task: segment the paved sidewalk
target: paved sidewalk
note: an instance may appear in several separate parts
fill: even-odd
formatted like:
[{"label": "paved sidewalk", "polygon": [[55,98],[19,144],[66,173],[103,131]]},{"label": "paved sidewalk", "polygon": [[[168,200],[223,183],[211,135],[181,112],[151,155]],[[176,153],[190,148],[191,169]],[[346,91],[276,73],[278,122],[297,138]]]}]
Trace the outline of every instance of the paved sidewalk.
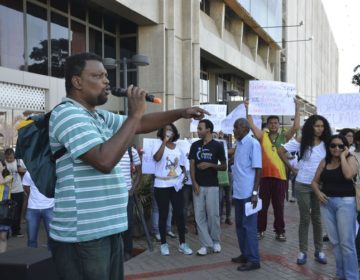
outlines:
[{"label": "paved sidewalk", "polygon": [[[295,263],[298,251],[298,240],[297,236],[298,224],[298,211],[297,204],[286,202],[285,207],[286,230],[287,242],[280,242],[275,240],[275,235],[272,231],[273,216],[270,210],[269,217],[268,229],[263,240],[260,241],[261,263],[261,269],[249,272],[240,272],[236,270],[237,264],[231,263],[230,258],[240,255],[235,230],[235,225],[222,225],[221,242],[222,249],[221,253],[208,255],[203,257],[198,256],[195,254],[199,247],[199,243],[197,237],[194,233],[194,229],[193,225],[188,225],[190,231],[186,236],[186,240],[195,253],[190,256],[186,256],[178,252],[177,248],[178,244],[177,239],[168,238],[168,242],[170,246],[170,256],[161,256],[159,249],[159,243],[154,242],[154,252],[146,251],[125,263],[126,280],[145,279],[168,279],[172,280],[179,279],[184,279],[188,280],[193,279],[259,279],[263,280],[300,279],[328,279],[335,274],[335,264],[329,242],[324,242],[324,250],[328,258],[328,265],[321,265],[314,261],[313,256],[313,242],[311,226],[309,233],[309,245],[308,260],[307,264],[303,266],[299,266]],[[26,236],[19,238],[10,238],[8,242],[8,250],[12,250],[26,246]],[[46,246],[46,236],[41,225],[39,240],[39,246]],[[146,248],[145,238],[135,241],[135,247],[139,247]],[[25,234],[26,226],[22,223],[22,229]]]},{"label": "paved sidewalk", "polygon": [[125,263],[126,280],[145,279],[247,279],[259,279],[263,280],[280,279],[328,279],[335,275],[335,264],[329,242],[324,242],[324,251],[328,258],[328,265],[322,265],[314,261],[313,255],[314,250],[311,225],[309,233],[309,245],[308,260],[307,264],[303,266],[299,266],[295,263],[298,252],[298,209],[296,203],[285,202],[285,208],[286,232],[287,242],[280,242],[275,240],[275,235],[272,231],[273,216],[272,211],[269,211],[269,216],[268,229],[263,240],[261,240],[259,244],[261,256],[261,269],[248,272],[240,272],[236,269],[238,265],[231,262],[230,259],[239,255],[240,253],[235,231],[235,225],[222,225],[221,242],[222,249],[221,253],[204,256],[197,256],[196,252],[199,248],[199,243],[197,237],[194,233],[193,225],[189,225],[189,232],[186,236],[186,240],[194,252],[192,256],[186,256],[178,252],[177,247],[179,242],[175,239],[168,238],[170,250],[170,256],[161,256],[159,249],[159,243],[154,243],[155,248],[153,252],[146,251]]}]

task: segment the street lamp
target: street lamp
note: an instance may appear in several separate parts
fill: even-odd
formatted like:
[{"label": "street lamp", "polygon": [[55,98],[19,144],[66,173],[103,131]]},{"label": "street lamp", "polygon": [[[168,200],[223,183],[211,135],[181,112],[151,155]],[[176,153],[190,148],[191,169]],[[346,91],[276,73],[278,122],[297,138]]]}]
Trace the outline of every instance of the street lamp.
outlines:
[{"label": "street lamp", "polygon": [[[123,84],[124,88],[128,88],[127,75],[127,67],[128,63],[132,63],[136,66],[145,66],[149,65],[149,60],[147,56],[139,54],[134,54],[131,58],[127,58],[125,57],[121,59],[117,60],[112,58],[104,58],[103,61],[104,66],[108,69],[112,69],[116,68],[117,65],[122,65],[123,67]],[[129,114],[128,113],[128,108],[127,103],[128,102],[124,101],[124,105],[125,115]]]}]

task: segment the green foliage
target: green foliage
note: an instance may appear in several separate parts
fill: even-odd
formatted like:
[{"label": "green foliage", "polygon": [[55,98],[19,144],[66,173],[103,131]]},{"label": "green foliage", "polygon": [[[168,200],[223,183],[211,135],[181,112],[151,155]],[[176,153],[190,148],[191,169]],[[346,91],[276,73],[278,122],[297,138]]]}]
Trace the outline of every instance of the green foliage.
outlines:
[{"label": "green foliage", "polygon": [[141,180],[140,184],[136,191],[141,202],[143,207],[145,216],[148,217],[150,216],[151,208],[151,190],[153,183],[153,175],[149,174],[143,174]]},{"label": "green foliage", "polygon": [[[353,72],[355,73],[352,78],[352,84],[359,86],[360,86],[360,65],[358,65],[354,68]],[[359,71],[358,72],[358,73],[355,72]]]}]

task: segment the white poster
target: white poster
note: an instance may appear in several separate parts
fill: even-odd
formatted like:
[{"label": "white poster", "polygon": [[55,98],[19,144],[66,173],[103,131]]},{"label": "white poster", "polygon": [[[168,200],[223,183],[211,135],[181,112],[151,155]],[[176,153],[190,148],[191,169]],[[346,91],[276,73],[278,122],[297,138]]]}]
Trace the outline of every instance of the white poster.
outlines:
[{"label": "white poster", "polygon": [[336,94],[322,95],[317,97],[317,114],[324,116],[329,122],[331,127],[340,128],[360,128],[360,96],[359,92],[354,94]]},{"label": "white poster", "polygon": [[[213,123],[215,132],[219,132],[221,129],[221,124],[222,120],[226,117],[227,111],[227,105],[209,104],[197,106],[206,110],[211,114],[210,116],[206,115],[205,118],[210,120]],[[199,121],[193,119],[190,125],[190,132],[197,132],[197,128]]]},{"label": "white poster", "polygon": [[[243,103],[239,105],[224,119],[221,124],[221,131],[225,133],[226,134],[232,134],[233,132],[233,126],[236,120],[240,118],[246,118],[246,111],[245,106]],[[255,115],[251,117],[253,117],[254,124],[260,129],[261,129],[262,121],[261,116]]]},{"label": "white poster", "polygon": [[144,138],[143,141],[143,146],[142,165],[142,173],[145,174],[154,174],[155,168],[155,162],[153,158],[153,147],[161,145],[161,141],[160,139],[150,138]]},{"label": "white poster", "polygon": [[296,90],[294,84],[285,83],[281,82],[273,81],[251,80],[249,83],[249,115],[295,115],[295,104],[294,99],[296,95]]}]

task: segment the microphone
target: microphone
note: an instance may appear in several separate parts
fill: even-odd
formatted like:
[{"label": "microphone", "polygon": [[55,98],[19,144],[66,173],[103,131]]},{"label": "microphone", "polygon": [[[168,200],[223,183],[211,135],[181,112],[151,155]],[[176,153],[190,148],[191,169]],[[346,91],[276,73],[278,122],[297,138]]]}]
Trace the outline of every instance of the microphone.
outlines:
[{"label": "microphone", "polygon": [[[127,97],[127,89],[123,88],[117,88],[113,87],[111,90],[112,95],[119,97]],[[146,100],[146,101],[159,104],[163,102],[162,101],[160,98],[157,98],[153,95],[146,94],[145,98]]]}]

